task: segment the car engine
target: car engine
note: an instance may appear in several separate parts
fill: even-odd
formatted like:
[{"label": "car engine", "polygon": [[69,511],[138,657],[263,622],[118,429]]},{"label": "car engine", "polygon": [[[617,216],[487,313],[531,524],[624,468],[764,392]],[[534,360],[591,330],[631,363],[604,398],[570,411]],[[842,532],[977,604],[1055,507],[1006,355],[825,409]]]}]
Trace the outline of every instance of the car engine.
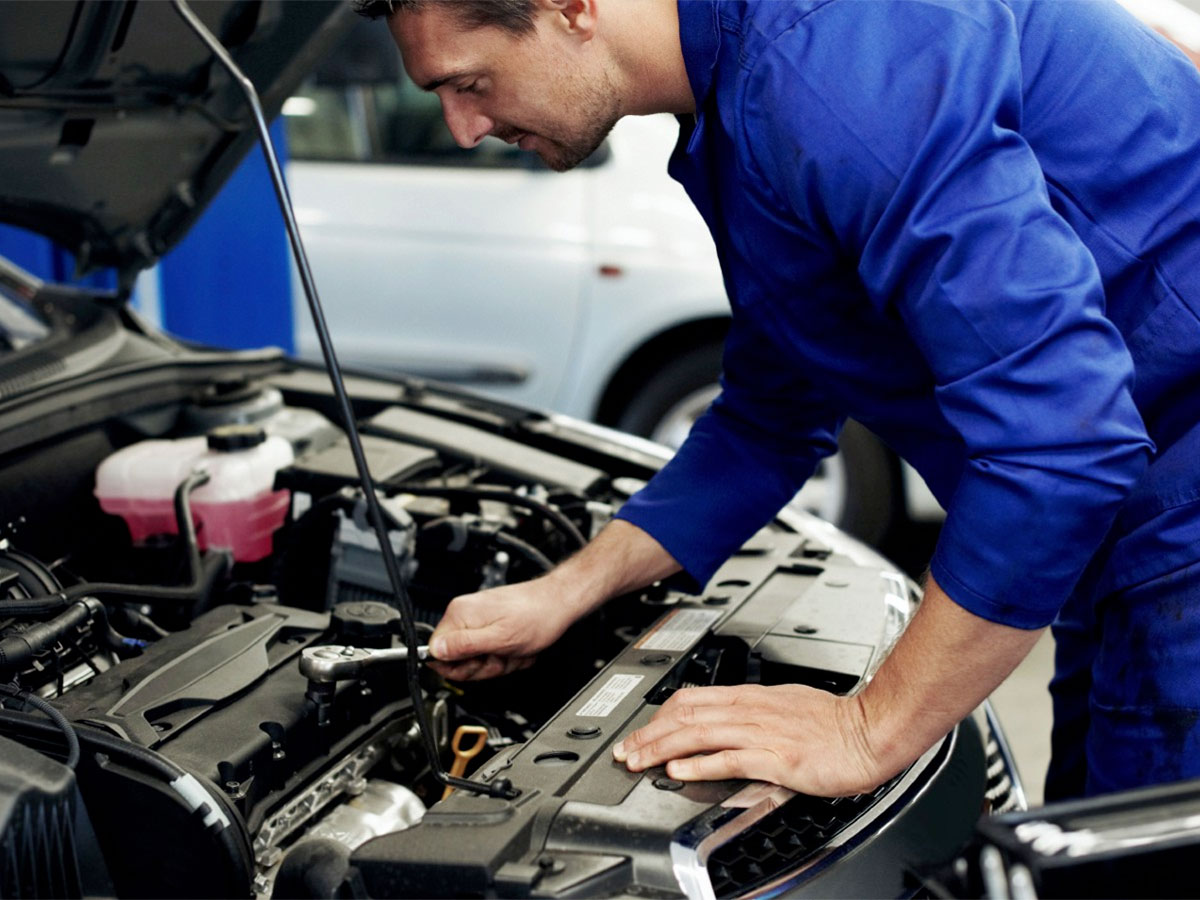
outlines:
[{"label": "car engine", "polygon": [[[329,421],[329,390],[318,371],[285,369],[270,377],[193,387],[186,401],[134,410],[25,452],[5,469],[1,488],[12,511],[0,552],[0,665],[13,690],[48,704],[74,726],[81,749],[73,788],[48,786],[25,799],[38,814],[0,839],[14,853],[34,861],[7,873],[13,894],[36,894],[49,883],[120,896],[270,896],[281,877],[280,896],[336,896],[343,881],[372,896],[616,892],[640,889],[723,897],[766,884],[803,858],[822,859],[872,807],[891,807],[877,827],[912,808],[915,788],[948,766],[974,786],[923,792],[949,829],[968,833],[983,804],[1003,805],[1008,785],[986,784],[979,736],[961,734],[876,794],[838,802],[779,795],[729,804],[744,786],[671,784],[660,770],[632,776],[606,754],[617,728],[636,728],[674,689],[686,685],[801,682],[843,693],[870,675],[904,626],[916,596],[906,581],[865,554],[858,563],[813,535],[774,523],[728,562],[699,598],[662,585],[614,601],[574,627],[529,670],[486,683],[450,684],[422,670],[424,700],[444,768],[512,787],[516,800],[456,793],[446,799],[430,768],[402,665],[383,661],[322,682],[300,664],[305,651],[338,659],[399,646],[399,619],[342,432]],[[589,539],[662,460],[596,430],[414,386],[354,379],[355,400],[395,554],[425,636],[455,595],[536,577]],[[171,527],[144,528],[136,513],[108,514],[97,497],[105,460],[148,446],[152,458],[208,434],[208,445],[233,442],[244,453],[277,438],[289,447],[269,486],[288,500],[265,557],[241,560],[198,513],[209,472],[186,471],[170,493]],[[771,862],[739,839],[730,817],[801,808],[822,821]],[[60,727],[16,697],[0,708],[0,744],[65,759]],[[898,864],[887,881],[864,884],[900,890]],[[678,854],[691,854],[693,873],[679,869]],[[153,480],[153,463],[142,459],[138,471]]]}]

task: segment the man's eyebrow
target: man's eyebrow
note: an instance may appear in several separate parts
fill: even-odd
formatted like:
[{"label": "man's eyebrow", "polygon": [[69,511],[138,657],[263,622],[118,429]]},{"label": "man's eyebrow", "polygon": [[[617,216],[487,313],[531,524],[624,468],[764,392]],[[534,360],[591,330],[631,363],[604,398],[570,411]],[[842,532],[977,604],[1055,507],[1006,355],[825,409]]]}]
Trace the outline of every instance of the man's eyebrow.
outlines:
[{"label": "man's eyebrow", "polygon": [[434,79],[418,86],[424,91],[429,92],[434,91],[448,82],[458,78],[466,76],[468,73],[464,71],[459,71]]}]

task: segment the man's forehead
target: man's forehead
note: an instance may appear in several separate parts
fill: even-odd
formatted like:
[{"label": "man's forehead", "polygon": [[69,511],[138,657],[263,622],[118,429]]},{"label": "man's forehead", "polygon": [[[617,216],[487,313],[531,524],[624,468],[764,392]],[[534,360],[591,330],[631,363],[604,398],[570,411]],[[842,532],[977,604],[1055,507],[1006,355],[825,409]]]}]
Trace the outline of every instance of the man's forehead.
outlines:
[{"label": "man's forehead", "polygon": [[453,12],[454,3],[425,3],[414,10],[402,10],[389,18],[388,25],[401,52],[404,65],[411,79],[419,86],[430,89],[456,74],[468,72],[477,67],[485,56],[488,48],[498,37],[492,28],[465,28]]}]

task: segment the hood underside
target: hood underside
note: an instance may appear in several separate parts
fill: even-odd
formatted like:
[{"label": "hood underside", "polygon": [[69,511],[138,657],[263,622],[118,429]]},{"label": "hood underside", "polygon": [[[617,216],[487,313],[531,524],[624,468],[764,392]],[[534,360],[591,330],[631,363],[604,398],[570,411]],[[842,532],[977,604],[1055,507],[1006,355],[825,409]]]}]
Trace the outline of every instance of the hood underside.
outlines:
[{"label": "hood underside", "polygon": [[[81,271],[111,265],[126,286],[181,238],[256,141],[251,113],[239,88],[187,26],[171,3],[132,0],[61,2],[8,0],[0,5],[0,220],[49,236],[75,254]],[[229,51],[258,89],[266,115],[270,118],[355,19],[347,5],[335,0],[196,0],[191,8]]]}]

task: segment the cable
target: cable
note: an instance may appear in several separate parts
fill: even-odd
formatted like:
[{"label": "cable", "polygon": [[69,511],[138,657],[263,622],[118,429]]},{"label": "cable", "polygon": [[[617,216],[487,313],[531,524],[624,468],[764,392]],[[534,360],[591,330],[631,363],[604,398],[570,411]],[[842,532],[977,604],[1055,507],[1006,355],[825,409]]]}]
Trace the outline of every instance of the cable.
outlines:
[{"label": "cable", "polygon": [[492,541],[501,548],[514,552],[543,572],[551,570],[554,564],[539,550],[530,543],[501,531],[493,531],[475,526],[459,517],[449,516],[427,522],[421,529],[422,534],[427,536],[446,531],[446,548],[453,547],[457,541],[466,542],[468,535],[476,536],[488,541]]},{"label": "cable", "polygon": [[[97,727],[86,725],[75,732],[80,743],[91,752],[98,750],[127,764],[133,762],[155,775],[195,811],[206,805],[208,810],[205,820],[206,830],[215,834],[218,842],[227,855],[238,880],[248,885],[252,876],[252,857],[244,822],[234,806],[220,791],[206,786],[205,780],[194,775],[169,759],[154,751],[115,736]],[[12,710],[4,710],[0,715],[0,721],[10,717],[28,731],[44,731],[48,726],[40,721]]]},{"label": "cable", "polygon": [[534,546],[520,539],[502,532],[498,532],[492,537],[497,544],[522,556],[545,573],[553,568],[553,563]]},{"label": "cable", "polygon": [[[287,189],[272,143],[256,89],[225,48],[195,15],[185,0],[172,0],[175,10],[187,25],[208,48],[241,89],[250,107],[284,222],[332,387],[381,551],[390,546],[386,523],[366,459],[352,406],[346,390]],[[420,665],[413,607],[405,589],[394,553],[380,552],[401,614],[403,637],[409,651],[406,667],[407,682],[423,743],[433,774],[442,783],[471,792],[512,799],[520,795],[506,778],[496,778],[487,785],[452,776],[442,768],[419,678]]]},{"label": "cable", "polygon": [[49,717],[62,732],[65,738],[67,746],[67,758],[64,765],[73,770],[77,767],[80,756],[80,747],[78,735],[74,727],[59,710],[49,703],[27,691],[16,688],[8,684],[0,683],[0,692],[19,699],[24,703],[39,710]]},{"label": "cable", "polygon": [[190,510],[190,492],[210,481],[208,473],[200,470],[191,473],[179,484],[174,495],[174,505],[178,530],[185,547],[190,582],[182,586],[141,585],[101,582],[84,582],[59,591],[49,597],[0,600],[0,615],[10,616],[46,614],[64,610],[81,597],[90,596],[114,595],[151,601],[193,602],[207,595],[215,578],[226,565],[226,557],[220,553],[211,553],[202,559]]},{"label": "cable", "polygon": [[469,499],[492,500],[526,510],[540,516],[551,523],[570,539],[577,549],[584,548],[586,540],[575,524],[564,514],[548,504],[504,490],[472,487],[447,487],[407,484],[386,485],[388,494],[408,493],[417,496],[429,496],[444,497],[448,499],[460,498]]}]

